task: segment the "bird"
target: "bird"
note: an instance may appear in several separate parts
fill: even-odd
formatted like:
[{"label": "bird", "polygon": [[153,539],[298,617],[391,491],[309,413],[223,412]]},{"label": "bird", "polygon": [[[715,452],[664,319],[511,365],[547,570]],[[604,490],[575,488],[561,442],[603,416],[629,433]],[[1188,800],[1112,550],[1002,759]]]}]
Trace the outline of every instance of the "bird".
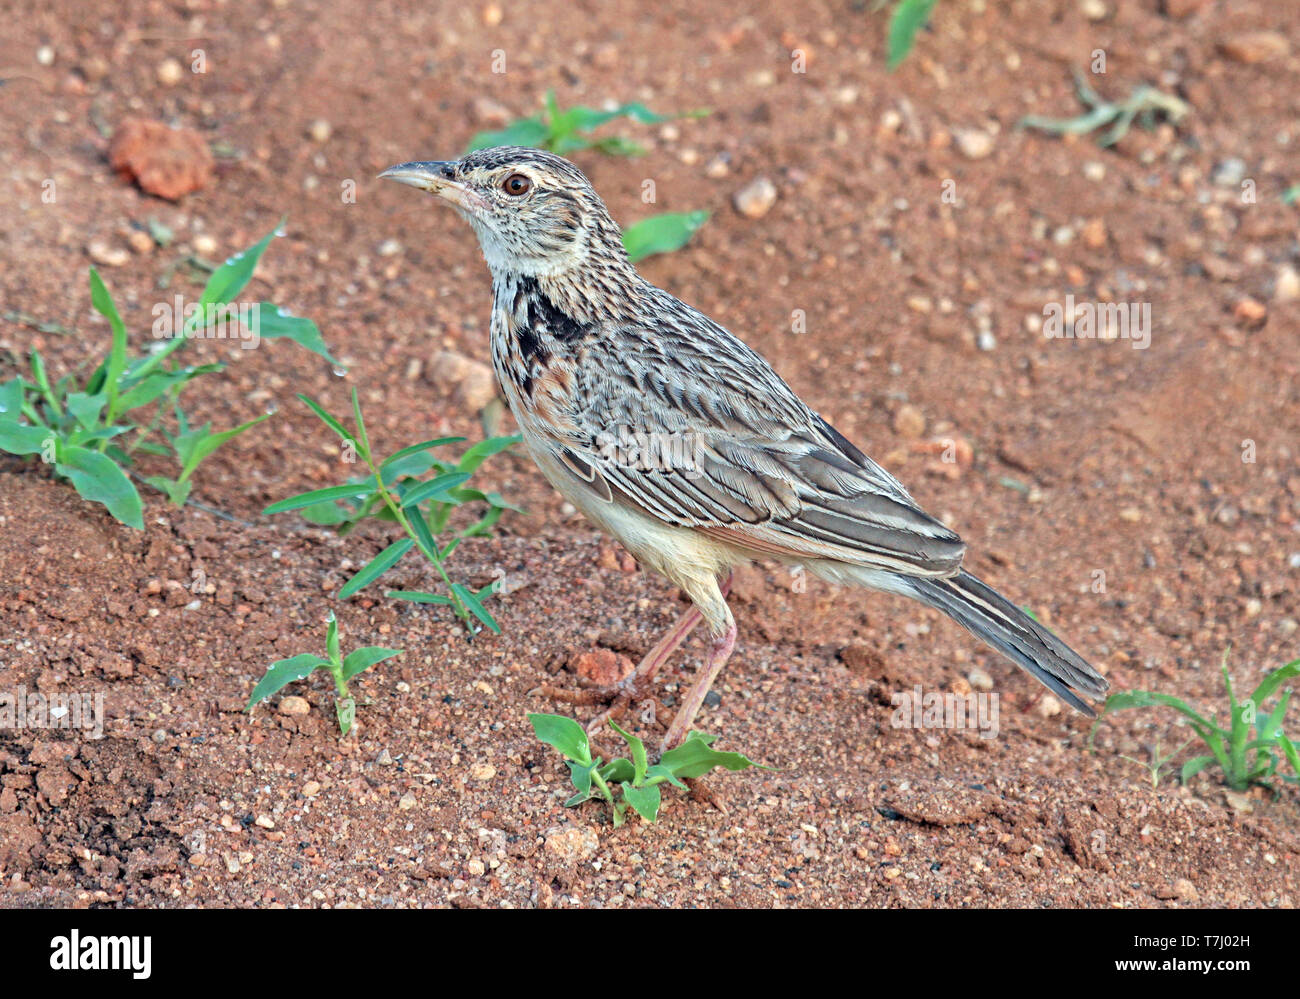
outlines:
[{"label": "bird", "polygon": [[716,678],[736,648],[737,626],[726,599],[733,568],[754,560],[772,559],[829,581],[907,597],[937,609],[1032,675],[1066,703],[1089,716],[1095,714],[1085,697],[1101,698],[1107,681],[1061,638],[962,566],[967,547],[958,534],[922,510],[903,485],[804,402],[761,355],[724,327],[641,276],[627,257],[620,228],[580,168],[548,150],[500,145],[473,151],[456,160],[404,162],[378,176],[423,190],[451,206],[473,228],[493,283],[490,340],[493,369],[529,454],[555,489],[642,564],[678,586],[691,605],[627,678],[603,693],[616,703],[588,726],[589,732],[614,711],[643,696],[658,670],[702,620],[710,631],[707,657],[669,724],[660,752],[682,743]]}]

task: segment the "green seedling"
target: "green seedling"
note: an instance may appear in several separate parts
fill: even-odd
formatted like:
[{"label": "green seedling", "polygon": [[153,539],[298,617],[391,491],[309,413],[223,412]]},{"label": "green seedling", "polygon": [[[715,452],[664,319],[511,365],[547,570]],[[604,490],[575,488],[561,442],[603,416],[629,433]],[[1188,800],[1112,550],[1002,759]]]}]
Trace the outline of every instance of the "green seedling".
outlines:
[{"label": "green seedling", "polygon": [[1300,200],[1300,184],[1294,184],[1287,188],[1283,193],[1281,197],[1284,204],[1289,205],[1296,203]]},{"label": "green seedling", "polygon": [[696,118],[706,116],[709,111],[699,110],[676,114],[661,115],[651,111],[640,103],[627,103],[605,111],[582,106],[560,110],[553,91],[548,91],[545,98],[545,110],[536,115],[517,120],[501,130],[477,133],[471,140],[466,152],[497,146],[524,146],[543,149],[564,156],[592,147],[611,155],[635,156],[645,153],[644,147],[621,136],[594,137],[591,133],[611,121],[625,117],[642,124],[657,124],[684,117]]},{"label": "green seedling", "polygon": [[684,213],[666,213],[650,217],[631,225],[623,231],[623,241],[630,261],[635,263],[651,255],[672,252],[684,246],[709,217],[709,212],[701,210]]},{"label": "green seedling", "polygon": [[887,68],[892,72],[910,54],[919,32],[929,21],[937,0],[900,0],[894,6],[890,19],[888,38]]},{"label": "green seedling", "polygon": [[1077,97],[1090,111],[1071,119],[1061,119],[1033,115],[1022,118],[1018,127],[1037,129],[1055,134],[1087,134],[1108,125],[1111,126],[1098,138],[1098,145],[1108,147],[1120,141],[1127,133],[1135,120],[1148,129],[1154,127],[1157,116],[1162,115],[1175,125],[1192,110],[1189,103],[1147,85],[1137,86],[1126,100],[1115,102],[1105,101],[1090,87],[1082,73],[1075,71],[1074,75]]},{"label": "green seedling", "polygon": [[684,780],[701,777],[718,766],[736,772],[750,768],[773,769],[753,762],[739,753],[721,752],[710,748],[717,738],[693,730],[681,745],[664,753],[657,764],[650,765],[643,741],[610,721],[610,726],[627,743],[631,759],[617,758],[605,763],[600,756],[593,758],[587,735],[581,725],[566,716],[529,713],[528,718],[538,739],[559,751],[564,757],[577,793],[565,802],[566,807],[574,807],[595,797],[601,798],[611,806],[614,827],[622,825],[629,807],[648,822],[656,822],[661,804],[661,784],[666,783],[685,790]]},{"label": "green seedling", "polygon": [[[1120,710],[1161,706],[1175,708],[1211,752],[1190,758],[1182,767],[1181,776],[1183,783],[1212,764],[1219,764],[1228,787],[1241,792],[1256,784],[1273,790],[1269,780],[1276,775],[1283,781],[1300,784],[1300,757],[1294,744],[1283,732],[1282,725],[1291,693],[1286,691],[1272,710],[1264,714],[1264,704],[1285,681],[1300,675],[1300,658],[1267,675],[1247,700],[1238,703],[1234,695],[1225,652],[1222,671],[1229,702],[1229,727],[1225,729],[1213,718],[1205,718],[1180,699],[1168,694],[1146,691],[1130,691],[1113,694],[1107,701],[1089,739],[1090,744],[1102,719],[1108,714]],[[1276,773],[1283,758],[1290,764],[1292,775]]]},{"label": "green seedling", "polygon": [[1190,744],[1192,740],[1185,742],[1176,749],[1162,756],[1160,745],[1160,740],[1157,738],[1151,751],[1151,758],[1149,762],[1140,760],[1121,754],[1121,758],[1138,766],[1147,771],[1150,777],[1152,789],[1158,789],[1162,770],[1173,758]]},{"label": "green seedling", "polygon": [[[342,485],[302,493],[266,507],[265,515],[299,510],[306,519],[346,534],[367,518],[398,523],[407,535],[391,544],[346,582],[337,595],[346,600],[393,568],[412,548],[416,548],[440,575],[448,591],[444,594],[410,591],[388,591],[390,597],[418,603],[450,606],[472,633],[476,632],[475,619],[499,635],[501,629],[482,601],[497,591],[498,580],[478,590],[450,581],[445,562],[465,538],[488,536],[505,510],[523,512],[496,493],[469,488],[466,484],[484,460],[520,442],[520,436],[492,437],[471,446],[454,462],[439,460],[430,451],[466,440],[462,437],[432,439],[406,447],[379,461],[373,455],[355,389],[351,392],[355,432],[304,394],[297,397],[343,441],[345,454],[355,455],[372,474]],[[470,503],[485,503],[488,508],[475,523],[455,533],[444,545],[437,541],[455,507]]]},{"label": "green seedling", "polygon": [[327,621],[326,643],[327,659],[307,653],[274,662],[254,688],[245,710],[251,712],[255,705],[281,690],[290,683],[304,678],[317,670],[324,670],[332,676],[336,690],[336,713],[342,736],[347,737],[355,721],[356,704],[348,686],[348,681],[367,669],[402,652],[384,647],[366,647],[354,650],[345,657],[340,656],[338,625],[335,616],[331,611]]},{"label": "green seedling", "polygon": [[[180,393],[194,378],[223,370],[224,364],[182,365],[171,358],[192,339],[211,333],[215,326],[249,318],[261,339],[286,338],[332,361],[315,324],[265,302],[236,309],[230,305],[249,283],[257,262],[276,234],[272,232],[248,250],[237,254],[214,270],[197,304],[168,339],[157,339],[155,349],[134,357],[129,349],[127,329],[109,292],[94,268],[90,270],[91,305],[111,324],[111,348],[83,384],[70,374],[52,383],[39,351],[32,350],[29,374],[0,385],[0,450],[19,455],[39,455],[62,478],[70,481],[84,499],[103,504],[118,521],[142,530],[142,500],[129,472],[139,454],[174,457],[180,469],[175,476],[134,476],[162,492],[177,506],[185,504],[192,487],[191,478],[200,463],[224,443],[268,418],[267,413],[229,430],[213,432],[211,422],[193,427],[180,405]],[[176,432],[166,423],[170,414]]]}]

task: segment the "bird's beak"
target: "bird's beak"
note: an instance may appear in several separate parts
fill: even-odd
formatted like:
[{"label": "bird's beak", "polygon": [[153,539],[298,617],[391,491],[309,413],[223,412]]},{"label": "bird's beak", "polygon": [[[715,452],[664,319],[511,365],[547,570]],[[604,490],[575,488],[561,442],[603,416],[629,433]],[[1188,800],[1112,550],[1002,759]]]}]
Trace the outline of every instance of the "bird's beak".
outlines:
[{"label": "bird's beak", "polygon": [[380,179],[389,179],[430,192],[465,210],[475,210],[487,207],[483,199],[468,186],[455,180],[455,163],[450,161],[422,161],[402,163],[391,167],[379,174]]}]

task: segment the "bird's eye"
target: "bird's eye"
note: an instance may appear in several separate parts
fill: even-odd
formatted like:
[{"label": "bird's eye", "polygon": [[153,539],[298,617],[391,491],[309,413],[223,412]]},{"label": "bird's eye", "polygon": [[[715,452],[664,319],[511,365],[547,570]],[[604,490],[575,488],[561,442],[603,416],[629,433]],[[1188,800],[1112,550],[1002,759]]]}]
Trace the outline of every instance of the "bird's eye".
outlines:
[{"label": "bird's eye", "polygon": [[519,173],[514,173],[505,178],[502,184],[502,189],[508,194],[514,196],[521,196],[527,193],[532,187],[532,182],[526,175]]}]

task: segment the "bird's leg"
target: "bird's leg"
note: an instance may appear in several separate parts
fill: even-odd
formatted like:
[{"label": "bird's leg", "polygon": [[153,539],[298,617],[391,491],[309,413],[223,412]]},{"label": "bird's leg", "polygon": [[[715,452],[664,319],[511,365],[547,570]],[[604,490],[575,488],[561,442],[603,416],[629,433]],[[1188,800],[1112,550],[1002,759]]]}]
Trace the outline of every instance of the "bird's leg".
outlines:
[{"label": "bird's leg", "polygon": [[714,637],[706,662],[702,665],[697,677],[685,696],[675,716],[661,747],[661,754],[681,743],[688,732],[714,681],[733,651],[737,635],[737,629],[734,621],[730,621],[723,633]]}]

